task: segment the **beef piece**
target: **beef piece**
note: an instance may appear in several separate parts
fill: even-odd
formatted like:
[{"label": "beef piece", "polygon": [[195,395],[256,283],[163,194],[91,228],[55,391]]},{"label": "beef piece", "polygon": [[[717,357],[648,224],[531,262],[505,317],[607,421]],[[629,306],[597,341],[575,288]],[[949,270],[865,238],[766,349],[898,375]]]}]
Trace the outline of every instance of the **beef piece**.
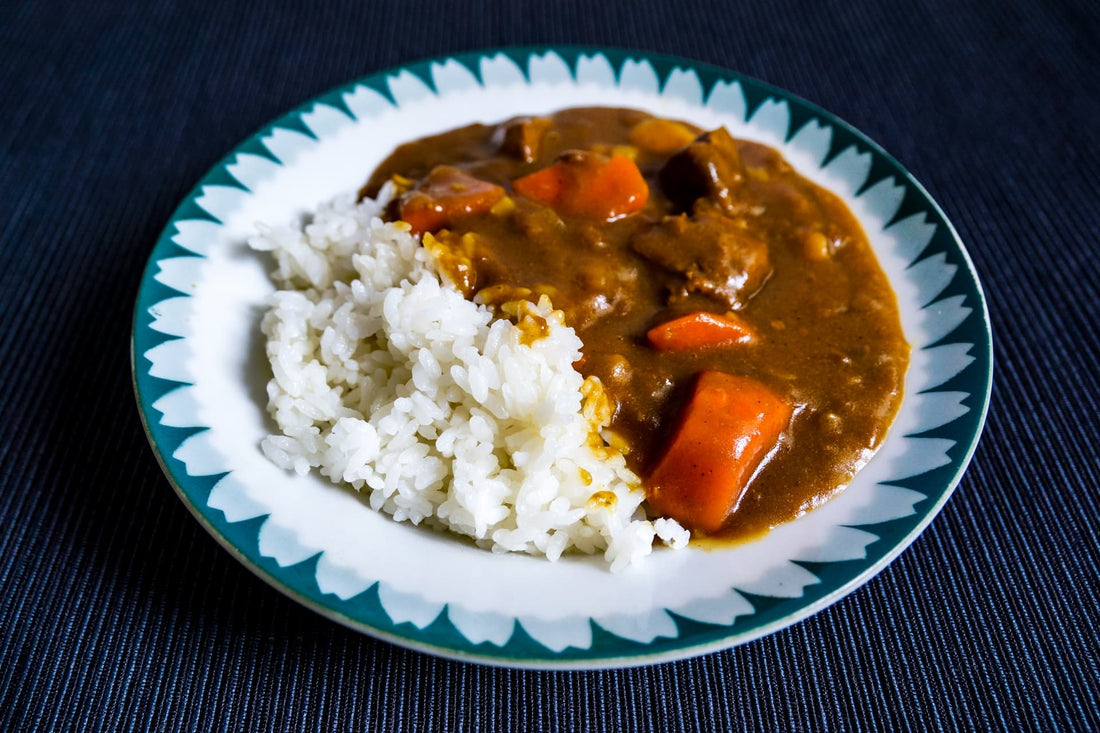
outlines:
[{"label": "beef piece", "polygon": [[730,218],[713,206],[697,206],[693,216],[682,215],[666,217],[663,221],[634,239],[631,246],[639,255],[668,271],[680,274],[685,278],[681,294],[697,293],[711,297],[724,303],[733,311],[742,308],[765,283],[772,271],[766,244],[749,236]]},{"label": "beef piece", "polygon": [[504,154],[526,163],[532,163],[539,159],[543,135],[552,127],[552,121],[548,118],[528,118],[524,117],[511,120],[501,125],[494,135],[494,139],[499,139],[499,151]]},{"label": "beef piece", "polygon": [[682,150],[669,158],[659,173],[658,179],[662,190],[667,198],[682,211],[689,211],[698,199],[708,199],[730,213],[735,213],[737,208],[736,193],[744,178],[744,168],[736,141],[724,127],[703,134]]}]

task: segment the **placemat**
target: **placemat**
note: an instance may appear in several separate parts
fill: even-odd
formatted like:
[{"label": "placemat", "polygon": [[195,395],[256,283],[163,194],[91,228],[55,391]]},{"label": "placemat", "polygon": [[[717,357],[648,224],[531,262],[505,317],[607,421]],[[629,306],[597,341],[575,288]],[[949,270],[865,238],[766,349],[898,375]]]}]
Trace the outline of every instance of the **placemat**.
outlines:
[{"label": "placemat", "polygon": [[[878,3],[722,2],[558,3],[330,2],[310,9],[293,3],[9,2],[0,7],[0,590],[0,730],[657,730],[1100,729],[1097,621],[1100,309],[1100,148],[1094,122],[1100,118],[1100,9],[1095,2],[942,2]],[[214,542],[179,503],[147,444],[134,404],[128,350],[136,289],[150,249],[177,204],[205,171],[237,142],[298,103],[359,76],[430,56],[518,44],[583,44],[669,53],[723,66],[790,90],[842,117],[882,145],[926,186],[957,227],[986,289],[994,331],[995,385],[984,438],[953,499],[920,539],[874,580],[837,604],[789,629],[737,648],[681,662],[605,672],[518,672],[443,660],[372,640],[318,616],[267,587]]]}]

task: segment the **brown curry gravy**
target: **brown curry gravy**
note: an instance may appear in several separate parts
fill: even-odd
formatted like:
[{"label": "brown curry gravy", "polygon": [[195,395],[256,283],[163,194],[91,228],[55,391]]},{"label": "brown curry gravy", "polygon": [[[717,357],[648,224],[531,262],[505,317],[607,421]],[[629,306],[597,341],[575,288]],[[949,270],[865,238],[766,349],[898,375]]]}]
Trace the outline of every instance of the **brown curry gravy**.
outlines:
[{"label": "brown curry gravy", "polygon": [[[469,293],[496,285],[548,293],[584,343],[580,372],[598,377],[617,406],[610,429],[629,446],[628,464],[644,478],[652,468],[697,375],[701,370],[716,370],[758,378],[796,406],[796,415],[780,446],[756,474],[744,498],[720,534],[729,539],[749,538],[814,508],[841,490],[882,441],[900,404],[910,350],[901,329],[896,298],[858,222],[839,198],[797,174],[778,152],[761,144],[729,138],[731,164],[709,165],[730,179],[708,193],[685,197],[670,169],[675,151],[658,153],[631,146],[631,129],[651,115],[633,110],[579,107],[539,119],[534,146],[518,144],[515,126],[531,122],[523,117],[497,125],[473,125],[401,145],[376,169],[361,194],[373,196],[395,175],[416,183],[438,165],[450,165],[511,191],[511,181],[550,165],[565,152],[630,150],[651,189],[644,210],[609,222],[563,217],[546,206],[512,194],[509,205],[453,222],[443,240],[457,243],[465,233],[476,280]],[[646,330],[677,315],[701,310],[719,313],[735,310],[759,331],[759,343],[690,353],[658,353],[645,340]],[[736,277],[713,272],[727,266]]]}]

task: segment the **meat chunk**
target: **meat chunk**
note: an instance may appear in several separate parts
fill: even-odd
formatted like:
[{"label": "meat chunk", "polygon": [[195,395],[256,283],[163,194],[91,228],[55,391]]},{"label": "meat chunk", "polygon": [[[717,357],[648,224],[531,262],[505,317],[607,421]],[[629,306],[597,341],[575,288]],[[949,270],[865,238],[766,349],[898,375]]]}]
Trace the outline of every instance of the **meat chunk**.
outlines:
[{"label": "meat chunk", "polygon": [[730,213],[737,213],[737,192],[744,179],[744,167],[736,141],[725,128],[720,128],[701,135],[685,148],[668,159],[659,173],[659,182],[665,195],[682,211],[690,211],[698,199],[708,199]]},{"label": "meat chunk", "polygon": [[696,207],[696,214],[666,217],[662,222],[634,239],[631,247],[642,257],[666,270],[684,275],[684,293],[697,293],[712,297],[734,310],[741,309],[764,284],[772,272],[767,246],[730,224],[730,218],[712,207]]},{"label": "meat chunk", "polygon": [[502,124],[494,136],[500,139],[499,148],[500,152],[526,163],[534,163],[540,156],[542,138],[546,131],[550,129],[552,123],[549,118],[533,118],[524,117],[514,119]]}]

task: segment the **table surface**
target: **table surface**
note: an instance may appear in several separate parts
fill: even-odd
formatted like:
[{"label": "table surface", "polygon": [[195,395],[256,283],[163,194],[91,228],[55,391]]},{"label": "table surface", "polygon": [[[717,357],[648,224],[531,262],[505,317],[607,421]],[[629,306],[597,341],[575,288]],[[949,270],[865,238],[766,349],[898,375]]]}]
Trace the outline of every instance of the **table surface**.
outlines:
[{"label": "table surface", "polygon": [[[556,3],[329,2],[307,14],[288,3],[52,2],[0,5],[0,541],[0,729],[369,730],[986,729],[1100,728],[1098,633],[1100,259],[1100,7],[1095,0],[873,3],[727,2]],[[504,670],[438,659],[359,635],[310,612],[265,585],[216,544],[176,498],[145,439],[130,384],[129,339],[136,290],[151,247],[176,205],[201,175],[242,138],[304,100],[356,77],[429,56],[518,44],[595,44],[674,54],[733,69],[795,92],[857,126],[906,166],[946,210],[971,254],[987,294],[994,333],[995,381],[985,434],[955,495],[925,533],[880,575],[834,606],[790,628],[737,648],[679,662],[602,673]]]}]

